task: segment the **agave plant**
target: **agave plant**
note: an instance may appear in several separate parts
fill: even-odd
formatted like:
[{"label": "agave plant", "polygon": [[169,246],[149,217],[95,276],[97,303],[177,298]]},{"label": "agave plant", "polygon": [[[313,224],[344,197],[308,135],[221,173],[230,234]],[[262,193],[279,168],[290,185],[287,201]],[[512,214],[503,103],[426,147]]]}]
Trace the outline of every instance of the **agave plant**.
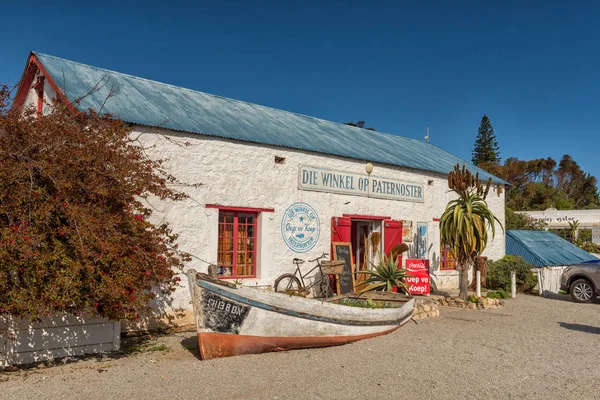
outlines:
[{"label": "agave plant", "polygon": [[458,163],[448,175],[448,183],[450,190],[455,192],[457,198],[449,202],[440,220],[439,226],[442,245],[449,246],[457,261],[457,266],[460,273],[460,289],[459,298],[467,300],[469,282],[468,277],[468,271],[475,261],[476,257],[481,256],[490,240],[487,232],[491,232],[491,240],[495,235],[495,223],[497,222],[504,231],[502,224],[489,208],[486,199],[492,182],[491,178],[484,184],[477,173],[474,177],[463,165],[462,170]]},{"label": "agave plant", "polygon": [[368,270],[360,271],[360,273],[368,275],[368,279],[360,283],[365,287],[358,292],[363,293],[369,291],[392,291],[393,287],[401,288],[403,291],[410,295],[407,284],[403,280],[410,275],[406,273],[406,270],[398,267],[398,259],[384,256],[377,265],[373,264],[373,270]]}]

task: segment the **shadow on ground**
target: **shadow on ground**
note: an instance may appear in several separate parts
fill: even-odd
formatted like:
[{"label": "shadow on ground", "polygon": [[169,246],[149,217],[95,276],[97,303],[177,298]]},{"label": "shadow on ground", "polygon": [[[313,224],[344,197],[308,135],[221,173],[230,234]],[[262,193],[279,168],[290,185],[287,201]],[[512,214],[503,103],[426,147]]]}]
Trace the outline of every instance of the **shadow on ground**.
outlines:
[{"label": "shadow on ground", "polygon": [[[564,301],[576,303],[571,297],[570,295],[566,294],[555,293],[548,291],[544,291],[542,295],[542,297],[547,298],[545,299]],[[600,304],[600,299],[596,298],[592,303],[593,304]]]},{"label": "shadow on ground", "polygon": [[190,336],[192,337],[187,337],[181,340],[180,344],[193,355],[198,359],[201,359],[199,350],[198,337],[196,336]]},{"label": "shadow on ground", "polygon": [[571,330],[589,333],[596,334],[600,334],[600,327],[595,327],[587,325],[575,324],[567,323],[563,322],[559,322],[560,327],[565,328]]}]

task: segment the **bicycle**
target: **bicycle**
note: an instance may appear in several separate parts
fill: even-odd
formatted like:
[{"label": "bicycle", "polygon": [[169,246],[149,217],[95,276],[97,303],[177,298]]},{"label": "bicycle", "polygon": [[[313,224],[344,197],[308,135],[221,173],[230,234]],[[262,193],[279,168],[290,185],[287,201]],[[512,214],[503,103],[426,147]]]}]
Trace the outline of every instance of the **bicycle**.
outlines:
[{"label": "bicycle", "polygon": [[[294,274],[288,273],[280,275],[275,281],[274,288],[276,292],[287,293],[291,294],[296,293],[306,295],[310,293],[312,288],[318,289],[317,295],[321,295],[321,297],[331,297],[333,293],[330,286],[329,276],[323,273],[321,262],[320,260],[329,254],[324,252],[321,256],[307,262],[315,262],[318,264],[303,275],[300,269],[300,265],[304,264],[304,259],[294,258],[293,263],[297,266]],[[320,277],[311,284],[306,286],[304,279],[317,269],[318,269]]]}]

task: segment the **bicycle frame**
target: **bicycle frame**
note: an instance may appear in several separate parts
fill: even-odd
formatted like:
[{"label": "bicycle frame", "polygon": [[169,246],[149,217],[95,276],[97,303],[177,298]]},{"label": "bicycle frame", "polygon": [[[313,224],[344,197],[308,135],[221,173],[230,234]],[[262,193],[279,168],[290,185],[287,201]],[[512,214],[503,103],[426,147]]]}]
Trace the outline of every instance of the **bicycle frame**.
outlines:
[{"label": "bicycle frame", "polygon": [[[310,289],[315,286],[323,280],[326,279],[322,272],[320,260],[328,255],[324,252],[323,255],[313,260],[308,260],[308,262],[316,262],[316,265],[305,274],[303,275],[300,269],[300,265],[303,263],[295,262],[296,267],[296,271],[294,273],[295,276],[298,275],[300,279],[300,282],[304,290]],[[313,283],[307,286],[304,281],[304,278],[310,275],[310,274],[317,269],[318,269],[320,273],[320,278],[315,280]]]},{"label": "bicycle frame", "polygon": [[312,285],[306,286],[306,285],[303,278],[309,276],[312,272],[318,268],[320,273],[322,277],[323,276],[321,268],[320,260],[318,258],[317,261],[317,265],[310,269],[306,274],[302,275],[302,273],[300,269],[300,265],[298,262],[296,265],[296,271],[294,274],[299,276],[302,286],[306,289],[308,289],[315,285],[321,279],[315,280]]}]

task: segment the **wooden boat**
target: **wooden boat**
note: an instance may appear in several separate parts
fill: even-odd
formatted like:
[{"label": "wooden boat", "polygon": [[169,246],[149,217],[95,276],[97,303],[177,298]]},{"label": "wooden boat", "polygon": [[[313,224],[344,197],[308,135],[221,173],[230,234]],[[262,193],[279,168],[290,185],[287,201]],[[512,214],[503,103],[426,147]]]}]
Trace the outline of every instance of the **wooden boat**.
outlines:
[{"label": "wooden boat", "polygon": [[192,296],[201,356],[204,359],[296,349],[339,345],[386,334],[394,331],[409,321],[413,312],[414,300],[410,299],[400,307],[374,309],[354,307],[314,299],[310,299],[246,287],[236,287],[232,283],[221,281],[211,276],[190,270],[188,276]]}]

